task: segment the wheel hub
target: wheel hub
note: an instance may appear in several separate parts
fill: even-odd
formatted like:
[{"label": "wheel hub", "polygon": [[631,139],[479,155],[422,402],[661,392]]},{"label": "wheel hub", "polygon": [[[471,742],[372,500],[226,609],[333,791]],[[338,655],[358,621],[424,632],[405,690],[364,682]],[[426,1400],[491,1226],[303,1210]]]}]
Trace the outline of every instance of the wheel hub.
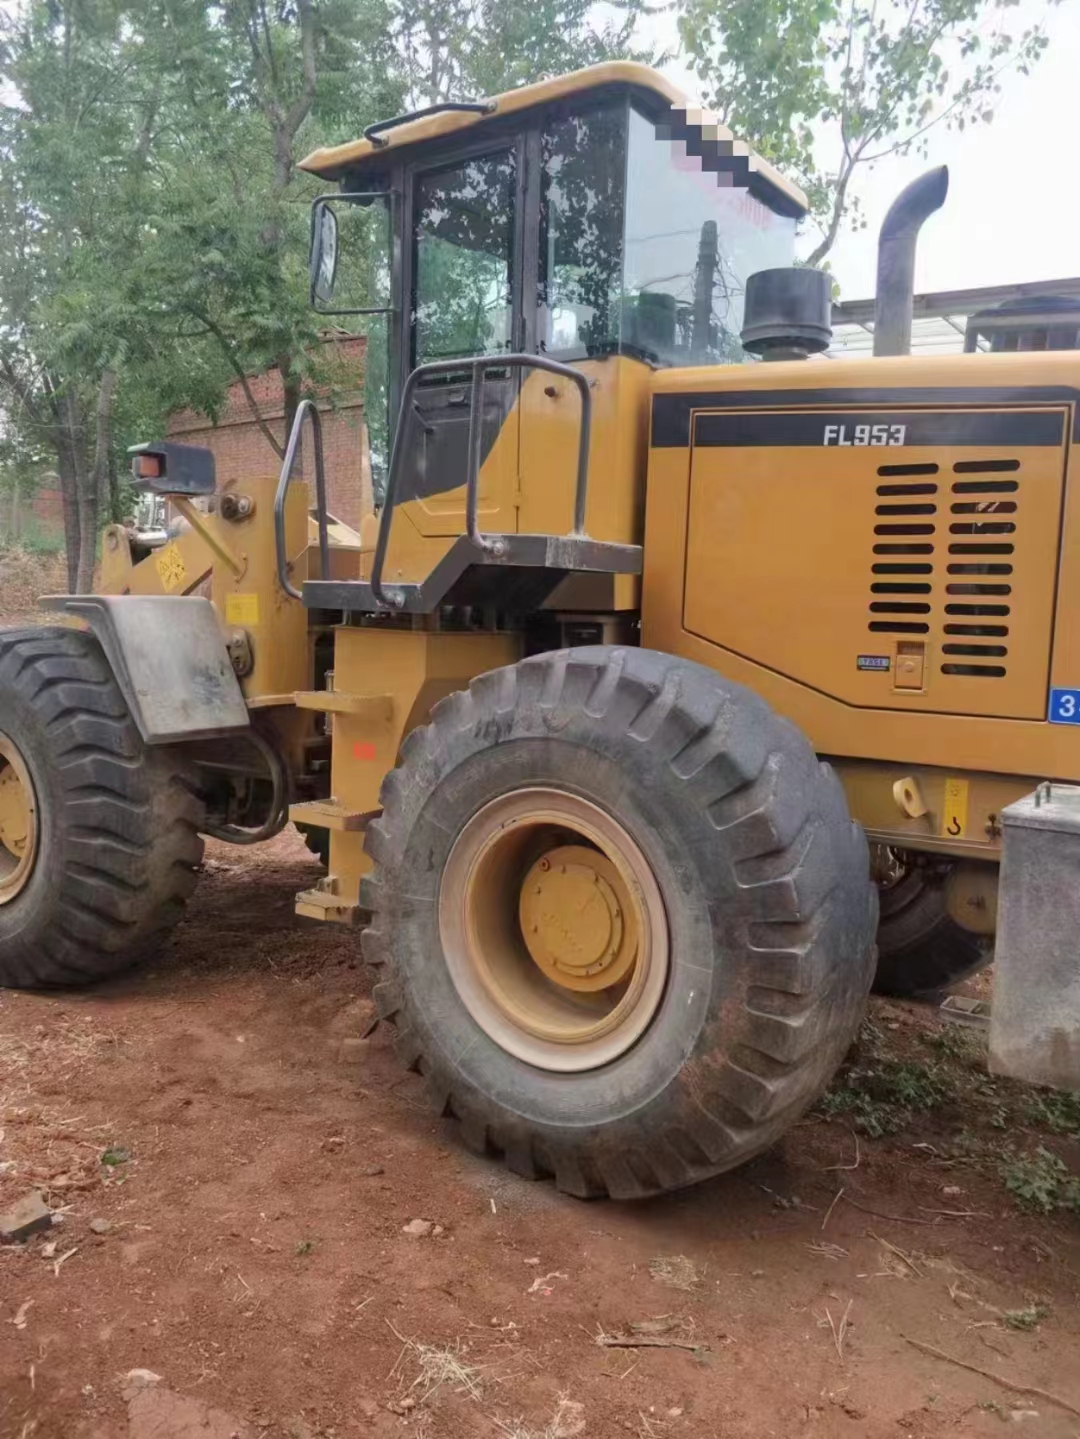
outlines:
[{"label": "wheel hub", "polygon": [[513,791],[488,803],[466,822],[448,857],[440,884],[439,923],[444,960],[457,993],[479,1027],[504,1050],[535,1067],[558,1072],[579,1072],[604,1065],[632,1048],[653,1020],[666,986],[670,952],[666,916],[656,877],[638,845],[618,820],[591,802],[550,786]]},{"label": "wheel hub", "polygon": [[550,979],[571,989],[586,992],[601,990],[621,981],[632,967],[638,947],[633,925],[627,926],[623,917],[628,907],[617,891],[624,888],[613,863],[598,851],[569,844],[551,850],[536,861],[522,883],[519,910],[522,932],[531,958]]},{"label": "wheel hub", "polygon": [[38,833],[35,793],[29,772],[20,752],[9,738],[0,733],[0,905],[9,902],[21,891],[29,878],[36,856]]}]

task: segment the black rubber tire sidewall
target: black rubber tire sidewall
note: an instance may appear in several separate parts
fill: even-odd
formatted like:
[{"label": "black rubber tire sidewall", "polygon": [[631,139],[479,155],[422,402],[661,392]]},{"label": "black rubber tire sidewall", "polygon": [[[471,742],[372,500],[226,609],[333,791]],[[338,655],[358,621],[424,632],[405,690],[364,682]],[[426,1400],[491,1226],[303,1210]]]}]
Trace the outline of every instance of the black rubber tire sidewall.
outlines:
[{"label": "black rubber tire sidewall", "polygon": [[[430,895],[429,904],[414,903],[414,920],[395,946],[405,982],[424,998],[423,1017],[427,1046],[438,1046],[443,1062],[455,1062],[459,1082],[478,1095],[492,1093],[529,1125],[606,1126],[639,1112],[671,1083],[701,1037],[715,992],[720,1003],[734,978],[729,971],[702,971],[680,962],[677,956],[710,951],[718,942],[692,848],[658,795],[623,785],[616,764],[575,743],[522,738],[466,759],[437,787],[411,835],[410,852],[424,854],[432,866],[423,876],[413,869],[412,899]],[[438,912],[439,876],[463,822],[492,799],[524,786],[549,786],[583,797],[610,813],[635,839],[653,870],[666,906],[672,960],[663,1001],[646,1035],[626,1054],[599,1069],[568,1075],[539,1070],[507,1053],[481,1031],[458,997],[442,954]],[[718,914],[715,923],[723,930],[725,920]]]},{"label": "black rubber tire sidewall", "polygon": [[[598,647],[546,655],[475,680],[468,695],[453,696],[434,711],[432,726],[411,736],[383,789],[384,815],[369,829],[368,846],[378,866],[369,889],[374,915],[364,954],[387,976],[376,992],[381,1012],[398,1023],[403,1057],[428,1076],[439,1106],[462,1120],[469,1143],[502,1151],[521,1172],[552,1172],[570,1192],[636,1195],[671,1188],[741,1162],[768,1146],[821,1091],[858,1028],[871,976],[876,905],[862,832],[851,824],[839,784],[794,728],[771,713],[757,697],[698,666],[648,651],[611,652]],[[451,845],[467,819],[490,799],[522,787],[547,784],[578,794],[605,809],[633,835],[652,867],[667,909],[672,959],[666,995],[647,1033],[624,1055],[600,1069],[568,1075],[539,1070],[510,1056],[478,1027],[455,991],[442,955],[437,913],[440,878]],[[808,950],[798,961],[813,991],[791,999],[772,989],[752,1006],[751,988],[790,985],[772,951],[755,966],[751,938],[763,916]],[[675,778],[671,756],[711,742],[713,717],[720,713],[732,734],[692,781]],[[671,710],[647,744],[629,740],[618,706],[664,704]],[[610,684],[617,691],[602,719],[589,715],[587,694]],[[793,873],[794,832],[769,841],[775,827],[792,827],[806,851]],[[785,797],[769,799],[776,763],[791,782]],[[801,1011],[796,1023],[766,1012],[770,1004]],[[709,813],[716,785],[727,795],[719,815]],[[536,704],[537,692],[561,685],[551,705]]]},{"label": "black rubber tire sidewall", "polygon": [[895,997],[930,996],[959,983],[988,966],[993,960],[993,937],[979,935],[960,926],[947,911],[944,875],[922,877],[915,874],[900,879],[896,893],[882,894],[878,932],[878,960],[874,982],[874,992]]},{"label": "black rubber tire sidewall", "polygon": [[182,765],[170,751],[144,747],[98,644],[90,635],[68,629],[0,632],[0,728],[18,747],[33,782],[38,830],[36,861],[25,887],[0,909],[0,985],[24,988],[77,985],[112,974],[147,956],[177,920],[196,883],[203,845],[197,829],[204,812]]}]

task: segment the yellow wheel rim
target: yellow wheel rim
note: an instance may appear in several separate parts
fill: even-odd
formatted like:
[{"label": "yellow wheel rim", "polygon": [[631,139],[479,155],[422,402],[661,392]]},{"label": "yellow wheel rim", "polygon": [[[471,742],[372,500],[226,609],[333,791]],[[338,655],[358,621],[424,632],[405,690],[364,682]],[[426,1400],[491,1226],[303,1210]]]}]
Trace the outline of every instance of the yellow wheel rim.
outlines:
[{"label": "yellow wheel rim", "polygon": [[36,856],[38,840],[37,800],[28,769],[18,749],[10,739],[0,733],[0,905],[9,902],[19,894],[29,879]]},{"label": "yellow wheel rim", "polygon": [[584,1071],[608,1063],[631,1048],[648,1028],[662,999],[670,963],[666,914],[654,874],[639,846],[616,819],[587,800],[550,787],[515,791],[487,804],[468,821],[454,844],[440,883],[439,918],[443,951],[454,986],[475,1021],[502,1049],[539,1068],[561,1072]]}]

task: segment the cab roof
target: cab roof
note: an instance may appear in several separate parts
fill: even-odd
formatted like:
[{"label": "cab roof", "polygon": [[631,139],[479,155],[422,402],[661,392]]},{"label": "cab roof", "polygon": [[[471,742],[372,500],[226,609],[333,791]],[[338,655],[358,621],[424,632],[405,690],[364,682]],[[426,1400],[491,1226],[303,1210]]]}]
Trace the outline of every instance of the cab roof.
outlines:
[{"label": "cab roof", "polygon": [[485,112],[443,111],[406,120],[380,135],[378,145],[366,137],[337,146],[317,149],[300,162],[300,168],[325,179],[340,180],[346,173],[362,170],[369,161],[384,169],[388,157],[396,157],[401,151],[468,131],[521,111],[614,86],[628,87],[647,103],[652,113],[670,111],[673,125],[672,138],[686,138],[692,153],[720,155],[742,161],[759,186],[769,189],[786,212],[803,215],[808,207],[804,192],[737,138],[712,113],[693,104],[684,93],[653,68],[635,62],[619,61],[601,64],[505,92],[485,102]]}]

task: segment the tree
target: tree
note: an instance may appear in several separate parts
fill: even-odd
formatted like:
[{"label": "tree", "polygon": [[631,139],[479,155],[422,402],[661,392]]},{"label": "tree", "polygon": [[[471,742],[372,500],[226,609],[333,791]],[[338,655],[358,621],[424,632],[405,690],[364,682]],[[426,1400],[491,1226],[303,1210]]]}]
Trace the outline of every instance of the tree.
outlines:
[{"label": "tree", "polygon": [[726,125],[803,184],[822,237],[807,261],[818,265],[833,247],[844,221],[860,223],[853,179],[858,169],[894,154],[925,153],[932,129],[990,123],[1005,71],[1027,74],[1048,44],[1042,23],[1013,33],[1016,0],[842,0],[678,0],[681,43],[693,69],[705,87],[707,100]]},{"label": "tree", "polygon": [[[0,107],[0,397],[6,424],[55,454],[63,494],[69,584],[82,591],[91,583],[100,510],[126,434],[116,434],[115,419],[161,423],[168,410],[188,405],[214,413],[230,380],[274,364],[281,369],[290,421],[306,376],[318,366],[315,319],[306,307],[306,201],[316,187],[294,167],[304,125],[343,132],[401,103],[384,35],[387,19],[381,0],[221,0],[29,0],[7,24],[0,56],[0,84],[9,100]],[[253,407],[270,444],[280,455],[283,442]]]},{"label": "tree", "polygon": [[637,57],[633,36],[639,17],[647,11],[647,0],[613,0],[602,8],[587,0],[456,0],[395,0],[391,29],[411,105],[417,107],[449,99],[470,99],[496,94],[521,85],[611,59]]}]

